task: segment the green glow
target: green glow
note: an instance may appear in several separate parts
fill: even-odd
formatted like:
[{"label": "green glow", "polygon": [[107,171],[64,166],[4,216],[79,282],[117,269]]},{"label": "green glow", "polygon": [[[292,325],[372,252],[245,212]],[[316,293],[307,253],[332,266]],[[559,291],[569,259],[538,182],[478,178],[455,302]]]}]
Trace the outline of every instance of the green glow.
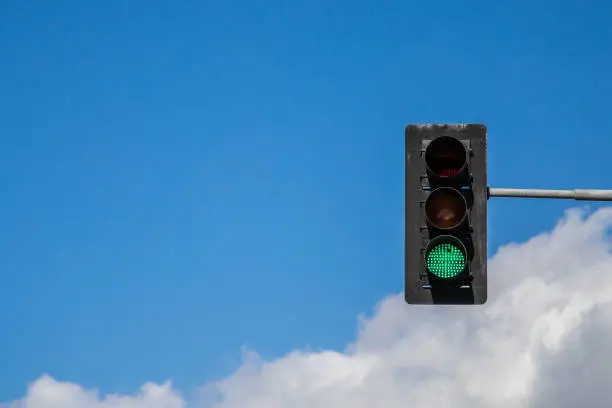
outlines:
[{"label": "green glow", "polygon": [[466,260],[463,251],[457,246],[450,243],[441,243],[434,246],[429,252],[426,260],[429,271],[440,278],[446,279],[453,278],[460,274],[464,269]]}]

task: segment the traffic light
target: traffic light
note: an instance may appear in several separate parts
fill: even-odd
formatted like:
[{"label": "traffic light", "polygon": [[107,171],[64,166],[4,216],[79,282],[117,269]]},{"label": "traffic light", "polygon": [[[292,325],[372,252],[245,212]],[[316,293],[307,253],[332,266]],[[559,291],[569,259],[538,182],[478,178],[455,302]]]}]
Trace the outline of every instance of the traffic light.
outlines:
[{"label": "traffic light", "polygon": [[405,299],[408,304],[485,304],[487,297],[487,190],[486,167],[486,126],[477,124],[460,125],[407,125],[405,132]]}]

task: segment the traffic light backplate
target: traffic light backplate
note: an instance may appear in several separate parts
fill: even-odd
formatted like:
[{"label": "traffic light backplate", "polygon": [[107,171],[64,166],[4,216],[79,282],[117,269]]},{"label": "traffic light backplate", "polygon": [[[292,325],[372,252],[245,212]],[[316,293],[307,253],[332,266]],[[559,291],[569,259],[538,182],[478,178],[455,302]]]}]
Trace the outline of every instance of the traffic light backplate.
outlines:
[{"label": "traffic light backplate", "polygon": [[478,124],[459,125],[410,125],[406,127],[405,140],[405,298],[409,304],[485,304],[487,297],[487,185],[486,162],[486,126]]}]

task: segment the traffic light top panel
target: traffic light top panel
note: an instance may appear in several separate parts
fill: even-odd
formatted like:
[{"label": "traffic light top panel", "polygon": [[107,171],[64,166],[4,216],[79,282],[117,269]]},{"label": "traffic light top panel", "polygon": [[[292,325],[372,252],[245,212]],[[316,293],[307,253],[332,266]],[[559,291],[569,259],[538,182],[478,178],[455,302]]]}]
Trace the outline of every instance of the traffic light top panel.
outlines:
[{"label": "traffic light top panel", "polygon": [[407,125],[406,129],[418,130],[432,134],[435,132],[440,132],[436,136],[441,135],[448,131],[461,131],[467,129],[473,129],[478,128],[482,132],[486,132],[486,126],[483,124],[469,124],[460,123],[456,124],[411,124]]},{"label": "traffic light top panel", "polygon": [[[406,163],[416,171],[415,164],[421,173],[420,183],[423,189],[439,186],[446,186],[464,187],[470,185],[471,177],[478,178],[475,182],[486,186],[486,126],[477,124],[460,124],[458,125],[410,125],[406,127]],[[419,157],[410,157],[410,153],[419,152]]]}]

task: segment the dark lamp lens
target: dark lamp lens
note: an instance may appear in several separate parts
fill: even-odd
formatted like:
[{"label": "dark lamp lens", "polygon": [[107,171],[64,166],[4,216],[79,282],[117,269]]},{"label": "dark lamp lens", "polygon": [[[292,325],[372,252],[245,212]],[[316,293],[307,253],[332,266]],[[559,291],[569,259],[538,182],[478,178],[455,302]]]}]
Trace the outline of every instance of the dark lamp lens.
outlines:
[{"label": "dark lamp lens", "polygon": [[467,164],[467,153],[465,147],[458,139],[448,136],[442,136],[433,140],[427,147],[425,155],[425,160],[429,171],[439,177],[448,178],[458,175],[464,170]]},{"label": "dark lamp lens", "polygon": [[459,226],[465,219],[467,215],[467,204],[464,198],[458,190],[442,187],[435,190],[428,197],[425,204],[425,213],[428,223],[434,227],[443,230],[453,229]]}]

